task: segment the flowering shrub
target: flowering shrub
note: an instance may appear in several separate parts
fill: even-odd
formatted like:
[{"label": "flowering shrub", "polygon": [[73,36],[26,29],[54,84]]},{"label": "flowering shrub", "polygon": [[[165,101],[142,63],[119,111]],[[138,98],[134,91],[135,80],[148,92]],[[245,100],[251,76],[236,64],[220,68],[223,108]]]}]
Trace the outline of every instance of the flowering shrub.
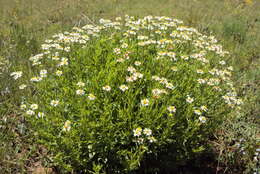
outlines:
[{"label": "flowering shrub", "polygon": [[156,17],[148,16],[141,19],[125,16],[124,20],[116,17],[116,22],[101,19],[99,25],[87,25],[81,28],[73,28],[73,31],[56,34],[42,45],[42,52],[30,58],[34,72],[23,72],[19,70],[10,74],[13,78],[21,83],[19,87],[27,95],[32,90],[33,96],[24,98],[21,107],[27,119],[33,126],[42,143],[52,152],[53,162],[59,166],[63,172],[90,173],[127,173],[139,170],[143,173],[154,172],[162,168],[173,168],[192,158],[206,148],[205,142],[228,114],[236,110],[242,102],[237,96],[231,81],[232,67],[227,66],[225,59],[228,55],[217,42],[213,36],[206,36],[200,33],[196,29],[183,26],[183,21],[166,17]]}]

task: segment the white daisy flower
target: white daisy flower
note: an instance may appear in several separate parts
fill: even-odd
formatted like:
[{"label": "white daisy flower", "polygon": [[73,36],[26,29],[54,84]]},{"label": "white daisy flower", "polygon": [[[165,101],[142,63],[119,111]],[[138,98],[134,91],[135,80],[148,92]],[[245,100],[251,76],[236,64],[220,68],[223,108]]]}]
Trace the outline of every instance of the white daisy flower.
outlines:
[{"label": "white daisy flower", "polygon": [[147,136],[153,135],[152,134],[152,130],[148,128],[145,128],[143,131],[143,133]]},{"label": "white daisy flower", "polygon": [[44,69],[40,71],[40,77],[47,77],[47,70]]},{"label": "white daisy flower", "polygon": [[152,79],[158,81],[162,79],[158,76],[152,76]]},{"label": "white daisy flower", "polygon": [[148,99],[145,99],[141,100],[141,105],[144,106],[148,106],[149,104],[149,100]]},{"label": "white daisy flower", "polygon": [[166,88],[173,90],[175,88],[173,84],[171,83],[166,83]]},{"label": "white daisy flower", "polygon": [[199,79],[197,80],[199,84],[205,84],[206,82],[207,81],[203,79]]},{"label": "white daisy flower", "polygon": [[174,106],[171,106],[167,107],[167,110],[171,113],[175,113],[176,111],[176,107]]},{"label": "white daisy flower", "polygon": [[222,61],[219,62],[219,64],[224,65],[226,64],[226,62],[222,60]]},{"label": "white daisy flower", "polygon": [[16,80],[22,76],[23,72],[21,71],[16,71],[18,72],[13,72],[9,75],[12,76],[14,80]]},{"label": "white daisy flower", "polygon": [[52,100],[50,104],[52,104],[50,105],[55,107],[58,106],[59,102],[58,100]]},{"label": "white daisy flower", "polygon": [[127,48],[128,46],[128,44],[127,43],[123,43],[121,46],[121,48]]},{"label": "white daisy flower", "polygon": [[105,91],[111,91],[111,87],[107,85],[101,88]]},{"label": "white daisy flower", "polygon": [[207,107],[203,105],[203,106],[200,107],[200,109],[206,112],[207,110],[208,112],[208,108]]},{"label": "white daisy flower", "polygon": [[194,113],[197,115],[201,115],[202,114],[200,110],[196,109],[195,108]]},{"label": "white daisy flower", "polygon": [[231,71],[233,71],[233,67],[231,66],[230,65],[227,69]]},{"label": "white daisy flower", "polygon": [[133,76],[141,79],[142,77],[143,79],[143,74],[139,73],[140,72],[135,72],[133,75]]},{"label": "white daisy flower", "polygon": [[203,74],[205,72],[203,70],[199,69],[196,71],[198,74]]},{"label": "white daisy flower", "polygon": [[21,104],[20,108],[23,110],[26,109],[27,106],[25,104]]},{"label": "white daisy flower", "polygon": [[29,107],[33,110],[34,110],[38,109],[38,105],[37,104],[33,104]]},{"label": "white daisy flower", "polygon": [[27,113],[25,114],[30,115],[34,115],[35,113],[33,110],[29,110],[25,112]]},{"label": "white daisy flower", "polygon": [[64,124],[63,129],[61,130],[66,131],[68,131],[66,132],[70,131],[71,127],[71,121],[67,120]]},{"label": "white daisy flower", "polygon": [[142,128],[139,127],[133,130],[133,132],[135,137],[137,137],[141,136],[142,132]]},{"label": "white daisy flower", "polygon": [[142,144],[144,143],[144,138],[138,138],[136,141],[137,143]]},{"label": "white daisy flower", "polygon": [[191,103],[195,100],[189,96],[187,96],[186,101],[186,102]]},{"label": "white daisy flower", "polygon": [[68,59],[67,58],[62,58],[60,63],[59,61],[58,67],[59,66],[69,65],[68,64]]},{"label": "white daisy flower", "polygon": [[42,80],[42,77],[33,77],[29,80],[33,82],[38,82]]},{"label": "white daisy flower", "polygon": [[37,114],[38,118],[43,118],[45,114],[42,112],[40,112]]},{"label": "white daisy flower", "polygon": [[200,122],[205,123],[206,123],[207,119],[206,121],[206,117],[202,116],[199,117]]},{"label": "white daisy flower", "polygon": [[141,64],[141,62],[140,61],[136,61],[133,63],[137,66],[140,66]]},{"label": "white daisy flower", "polygon": [[171,70],[175,72],[179,70],[178,69],[176,66],[172,66],[171,69]]},{"label": "white daisy flower", "polygon": [[76,89],[76,94],[79,95],[84,95],[85,93],[85,91],[81,89],[77,90]]},{"label": "white daisy flower", "polygon": [[95,100],[96,98],[96,96],[90,93],[88,96],[88,99],[91,100]]},{"label": "white daisy flower", "polygon": [[85,83],[84,83],[80,81],[80,82],[77,83],[77,86],[82,87],[86,86],[85,85]]},{"label": "white daisy flower", "polygon": [[131,74],[132,73],[136,72],[136,69],[133,67],[131,66],[127,68],[127,72],[128,70]]},{"label": "white daisy flower", "polygon": [[124,85],[121,85],[119,88],[120,90],[124,92],[125,91],[129,89],[128,86]]},{"label": "white daisy flower", "polygon": [[58,70],[54,73],[58,76],[60,76],[64,73],[62,71]]},{"label": "white daisy flower", "polygon": [[19,86],[19,90],[20,88],[21,90],[27,87],[27,85],[23,84]]},{"label": "white daisy flower", "polygon": [[126,79],[127,82],[133,82],[137,80],[137,77],[133,75],[134,76],[127,76]]}]

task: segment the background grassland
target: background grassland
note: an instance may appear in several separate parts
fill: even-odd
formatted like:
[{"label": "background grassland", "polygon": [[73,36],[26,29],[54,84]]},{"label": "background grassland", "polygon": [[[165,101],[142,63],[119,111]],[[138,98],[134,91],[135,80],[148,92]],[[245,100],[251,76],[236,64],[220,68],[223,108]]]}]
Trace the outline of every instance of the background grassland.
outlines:
[{"label": "background grassland", "polygon": [[[237,161],[225,156],[223,152],[232,156],[234,151],[228,151],[231,142],[243,135],[244,137],[251,138],[259,137],[257,130],[257,122],[259,125],[260,105],[260,0],[237,0],[140,0],[25,0],[0,0],[0,111],[0,173],[24,173],[45,155],[45,150],[32,143],[32,133],[17,111],[18,105],[19,91],[15,90],[14,83],[7,74],[17,69],[24,69],[28,68],[27,58],[38,52],[42,41],[55,33],[68,30],[73,26],[81,26],[87,23],[91,23],[95,22],[100,18],[113,18],[117,16],[123,16],[126,14],[137,16],[156,15],[173,16],[184,21],[185,24],[196,28],[202,33],[215,35],[220,41],[226,49],[230,51],[232,55],[232,59],[226,61],[235,68],[235,81],[239,89],[240,95],[244,95],[245,104],[243,108],[243,116],[227,121],[220,133],[216,133],[216,140],[214,143],[217,151],[220,152],[219,157],[223,162],[222,166],[230,172],[239,165]],[[47,165],[49,161],[45,161]]]}]

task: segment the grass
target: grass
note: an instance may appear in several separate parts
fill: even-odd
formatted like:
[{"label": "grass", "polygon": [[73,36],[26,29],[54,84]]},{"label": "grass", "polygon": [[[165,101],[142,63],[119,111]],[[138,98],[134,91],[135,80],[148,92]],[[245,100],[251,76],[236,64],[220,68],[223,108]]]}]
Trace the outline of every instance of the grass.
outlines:
[{"label": "grass", "polygon": [[[1,70],[0,79],[1,80],[0,87],[1,94],[0,101],[0,171],[4,173],[27,173],[29,169],[39,166],[37,162],[41,159],[42,165],[46,165],[50,162],[43,160],[46,153],[43,147],[39,147],[33,143],[33,133],[28,126],[17,110],[18,107],[19,91],[14,90],[14,83],[7,75],[18,67],[23,69],[28,68],[27,59],[32,55],[37,53],[42,41],[55,33],[68,30],[73,26],[81,26],[87,23],[91,23],[95,22],[100,18],[111,18],[127,14],[136,16],[157,15],[173,16],[182,20],[188,25],[196,28],[201,32],[215,35],[232,55],[232,59],[227,60],[235,69],[235,79],[236,84],[239,88],[239,94],[245,96],[245,104],[243,108],[243,114],[224,125],[221,133],[216,133],[217,139],[215,143],[218,152],[222,149],[228,149],[229,145],[242,134],[246,137],[260,137],[255,126],[259,123],[260,109],[260,35],[260,1],[252,1],[252,4],[242,0],[145,0],[141,1],[137,0],[63,0],[30,0],[26,1],[18,0],[0,0],[0,21],[0,66]],[[232,164],[225,156],[220,154],[218,159],[227,162],[220,167],[224,167],[223,171],[233,172],[237,168],[242,173],[245,169],[238,168],[238,162],[236,161]]]}]

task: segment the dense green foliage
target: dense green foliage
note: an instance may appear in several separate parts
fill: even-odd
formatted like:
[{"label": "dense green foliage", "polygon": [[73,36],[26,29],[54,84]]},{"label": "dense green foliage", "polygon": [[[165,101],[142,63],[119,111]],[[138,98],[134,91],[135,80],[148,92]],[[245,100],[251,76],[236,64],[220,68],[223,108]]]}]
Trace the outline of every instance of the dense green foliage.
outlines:
[{"label": "dense green foliage", "polygon": [[[142,169],[144,173],[153,172],[165,168],[168,172],[189,160],[194,158],[195,154],[203,151],[206,147],[205,141],[212,136],[218,126],[227,118],[228,114],[241,108],[242,100],[238,99],[231,78],[233,67],[227,66],[224,59],[229,53],[223,50],[214,37],[203,35],[193,28],[184,27],[182,21],[166,17],[155,17],[149,16],[140,19],[126,16],[125,19],[117,18],[115,23],[101,18],[99,26],[87,25],[81,28],[76,28],[71,32],[66,32],[54,35],[52,39],[46,40],[42,47],[43,52],[30,58],[32,65],[30,72],[24,71],[17,71],[10,74],[15,80],[20,82],[19,89],[24,91],[24,99],[21,108],[45,147],[53,153],[53,160],[58,166],[68,172],[95,172],[97,166],[101,172],[114,173],[128,173],[139,169],[142,163],[149,167],[150,160],[159,160],[159,165]],[[28,87],[34,94],[28,96]]]},{"label": "dense green foliage", "polygon": [[[255,150],[259,144],[256,139],[259,134],[256,123],[259,117],[259,50],[260,32],[259,13],[259,1],[225,0],[221,1],[205,0],[198,0],[194,1],[186,0],[149,1],[151,0],[138,1],[134,0],[116,1],[105,0],[101,2],[92,0],[80,0],[71,2],[70,0],[58,1],[0,1],[1,28],[0,33],[0,89],[1,93],[0,100],[0,158],[0,170],[4,173],[26,173],[39,165],[39,160],[43,166],[53,166],[53,162],[49,161],[54,155],[48,154],[48,161],[42,158],[46,155],[45,148],[32,142],[39,138],[32,130],[31,125],[27,123],[19,110],[21,98],[26,90],[26,103],[28,108],[32,103],[38,103],[42,110],[49,109],[42,106],[51,103],[42,96],[37,91],[41,91],[41,85],[28,85],[27,89],[20,90],[21,79],[15,80],[9,75],[14,71],[23,71],[23,81],[26,76],[30,78],[44,68],[48,70],[48,74],[54,72],[53,63],[48,64],[36,71],[28,64],[28,57],[39,53],[41,43],[52,34],[62,31],[67,30],[73,26],[81,26],[87,23],[92,23],[101,17],[108,17],[129,14],[140,16],[149,15],[162,15],[175,16],[184,20],[186,24],[197,28],[200,32],[215,35],[221,42],[227,50],[231,51],[231,56],[226,57],[226,62],[234,67],[234,82],[238,90],[238,94],[243,96],[244,104],[239,113],[232,113],[214,134],[214,139],[198,138],[193,141],[205,141],[197,145],[199,152],[207,144],[213,145],[216,156],[216,167],[219,172],[241,173],[245,172],[250,173],[257,168],[257,154]],[[76,44],[71,53],[62,55],[67,58],[73,59],[77,57],[82,59],[91,50],[79,48]],[[102,41],[94,39],[87,41],[100,46],[105,50],[109,49],[108,44],[111,40],[102,31]],[[64,125],[67,119],[71,121],[71,132],[75,131],[75,118],[71,119],[70,114],[66,114],[66,120],[62,120],[57,130]],[[85,76],[72,79],[68,84],[73,90],[77,90],[77,79],[84,80]],[[134,125],[126,129],[129,135],[133,135],[132,129],[140,127],[144,129],[146,124],[144,125]],[[151,157],[146,152],[142,159],[150,158],[150,165],[156,167]],[[91,91],[98,99],[100,91],[104,92],[98,85],[94,89],[98,87],[99,91]],[[157,129],[146,126],[152,130],[154,136],[161,134]],[[174,74],[184,71],[186,67],[179,67]],[[176,104],[176,115],[183,109]],[[209,164],[192,163],[203,168]],[[120,47],[120,43],[113,41],[113,47]],[[194,147],[180,147],[191,152]],[[42,103],[37,102],[37,98],[31,95],[40,96]],[[89,88],[84,87],[85,95],[89,94]],[[216,60],[217,64],[213,63],[210,68],[220,66]],[[148,168],[147,164],[141,163],[142,168]],[[184,156],[195,157],[194,153]],[[207,124],[213,123],[207,117]],[[173,84],[176,88],[175,80],[172,78]],[[160,159],[163,159],[163,153],[160,153]],[[68,162],[59,160],[59,164]],[[210,165],[215,165],[214,161],[210,161]],[[195,69],[199,67],[188,64]],[[68,94],[76,93],[68,90]],[[97,162],[96,171],[100,167]],[[122,75],[127,72],[121,70]],[[131,58],[136,55],[129,54]],[[65,90],[61,88],[56,92]],[[48,82],[47,87],[52,87]],[[207,71],[209,67],[203,67]],[[205,148],[206,151],[213,148]],[[116,35],[113,39],[120,37]],[[113,89],[117,87],[110,85]],[[222,9],[221,14],[218,9]],[[187,50],[187,54],[192,53]],[[75,115],[80,114],[75,111]],[[49,113],[45,113],[46,118]],[[75,144],[80,143],[76,140]],[[156,51],[150,53],[153,55]],[[55,153],[55,148],[52,146]],[[57,81],[61,80],[63,76]],[[149,97],[145,96],[151,101]]]}]

